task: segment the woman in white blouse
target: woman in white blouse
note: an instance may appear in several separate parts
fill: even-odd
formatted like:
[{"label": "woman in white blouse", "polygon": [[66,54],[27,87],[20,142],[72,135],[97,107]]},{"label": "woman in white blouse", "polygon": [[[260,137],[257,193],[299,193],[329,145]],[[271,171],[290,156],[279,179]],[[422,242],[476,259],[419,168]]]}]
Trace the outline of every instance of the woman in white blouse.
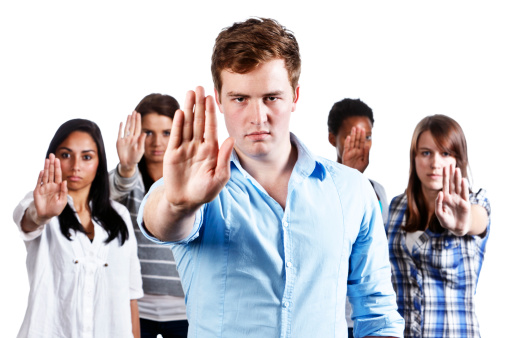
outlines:
[{"label": "woman in white blouse", "polygon": [[107,163],[101,134],[97,125],[89,120],[75,119],[62,124],[54,136],[47,152],[44,168],[40,173],[34,191],[27,194],[14,211],[14,220],[18,226],[27,248],[27,266],[30,288],[27,310],[18,337],[139,337],[139,319],[136,300],[143,295],[136,241],[128,210],[121,205],[109,199]]}]

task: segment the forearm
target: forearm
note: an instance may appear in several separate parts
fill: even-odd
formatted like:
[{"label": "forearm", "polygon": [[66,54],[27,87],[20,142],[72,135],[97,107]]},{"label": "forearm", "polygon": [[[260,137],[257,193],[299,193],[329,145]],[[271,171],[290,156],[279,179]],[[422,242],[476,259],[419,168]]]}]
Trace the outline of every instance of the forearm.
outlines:
[{"label": "forearm", "polygon": [[36,210],[34,203],[32,202],[26,210],[20,224],[23,232],[28,233],[34,231],[43,225],[48,224],[51,218],[39,217]]},{"label": "forearm", "polygon": [[137,300],[135,299],[130,301],[131,315],[132,328],[133,336],[135,338],[140,338],[140,323],[138,307]]},{"label": "forearm", "polygon": [[144,224],[147,230],[155,237],[163,241],[177,241],[186,238],[192,230],[196,212],[200,206],[188,207],[180,207],[171,205],[166,199],[164,195],[164,186],[159,186],[153,190],[147,198],[143,213]]},{"label": "forearm", "polygon": [[467,235],[479,235],[483,234],[486,230],[489,220],[487,212],[485,208],[479,205],[471,205],[470,227]]}]

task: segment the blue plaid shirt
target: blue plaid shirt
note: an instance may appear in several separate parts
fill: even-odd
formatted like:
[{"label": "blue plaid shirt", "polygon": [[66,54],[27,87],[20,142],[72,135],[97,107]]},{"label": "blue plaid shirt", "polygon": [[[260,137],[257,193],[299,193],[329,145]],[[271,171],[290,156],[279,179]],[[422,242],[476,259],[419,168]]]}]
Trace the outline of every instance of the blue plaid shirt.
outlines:
[{"label": "blue plaid shirt", "polygon": [[[185,291],[189,324],[189,337],[325,337],[346,337],[345,301],[348,294],[353,310],[352,317],[355,321],[355,337],[371,335],[401,337],[404,323],[397,310],[395,295],[392,287],[388,250],[379,203],[369,181],[357,171],[331,161],[314,156],[293,136],[291,142],[297,146],[298,158],[289,181],[286,208],[282,208],[249,173],[243,169],[235,153],[232,155],[230,180],[215,199],[201,208],[197,214],[192,235],[177,244],[171,244]],[[145,233],[152,241],[160,242]]]},{"label": "blue plaid shirt", "polygon": [[[407,247],[406,233],[403,229],[406,222],[407,196],[403,194],[394,198],[390,206],[388,223],[386,227],[391,261],[393,286],[397,295],[398,310],[405,320],[405,337],[426,337],[430,338],[441,337],[480,337],[478,321],[475,312],[474,299],[478,280],[490,231],[490,223],[484,236],[455,236],[447,230],[442,233],[434,233],[427,229],[418,236],[411,250]],[[483,189],[469,195],[471,203],[483,206],[490,216],[490,205]]]}]

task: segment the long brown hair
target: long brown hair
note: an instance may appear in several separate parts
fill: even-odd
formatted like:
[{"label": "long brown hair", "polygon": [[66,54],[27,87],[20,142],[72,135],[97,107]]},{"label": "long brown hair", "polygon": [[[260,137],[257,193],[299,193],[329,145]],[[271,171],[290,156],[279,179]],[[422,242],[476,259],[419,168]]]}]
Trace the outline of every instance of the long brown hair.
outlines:
[{"label": "long brown hair", "polygon": [[415,158],[417,154],[418,141],[423,132],[429,131],[440,151],[444,151],[450,153],[456,160],[456,167],[460,168],[463,178],[468,178],[468,160],[466,139],[462,129],[458,123],[453,119],[447,116],[438,114],[436,115],[428,116],[419,122],[414,131],[410,149],[410,167],[408,187],[406,191],[407,199],[407,221],[405,227],[406,232],[413,232],[419,230],[425,230],[429,222],[429,229],[434,232],[440,232],[444,231],[433,212],[428,223],[428,211],[422,191],[421,181],[417,175],[415,164]]}]

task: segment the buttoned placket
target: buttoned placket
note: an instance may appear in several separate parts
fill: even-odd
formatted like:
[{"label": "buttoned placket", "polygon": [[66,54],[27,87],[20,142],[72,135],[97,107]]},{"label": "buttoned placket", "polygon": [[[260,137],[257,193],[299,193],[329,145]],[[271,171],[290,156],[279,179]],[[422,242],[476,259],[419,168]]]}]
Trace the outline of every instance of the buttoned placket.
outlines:
[{"label": "buttoned placket", "polygon": [[294,286],[296,281],[296,266],[293,260],[292,231],[290,219],[292,210],[290,209],[291,201],[291,196],[295,187],[301,183],[301,178],[298,174],[293,172],[296,176],[292,177],[289,186],[286,204],[286,206],[282,220],[282,226],[284,254],[285,282],[285,287],[282,300],[281,315],[281,338],[287,338],[291,337],[291,316],[294,304],[293,299]]},{"label": "buttoned placket", "polygon": [[103,228],[92,221],[94,226],[94,238],[91,243],[86,234],[79,232],[74,232],[71,236],[75,255],[74,263],[79,264],[84,276],[83,275],[82,317],[81,336],[84,338],[94,338],[95,297],[97,284],[96,285],[97,274],[99,270],[108,266],[107,262],[102,258],[107,257],[108,247],[104,244],[107,234]]},{"label": "buttoned placket", "polygon": [[416,240],[412,249],[411,257],[408,257],[411,266],[410,287],[410,296],[412,299],[413,308],[410,314],[411,318],[411,325],[410,329],[412,337],[416,338],[421,337],[421,328],[422,316],[424,304],[424,300],[422,292],[422,283],[423,285],[422,276],[420,270],[420,261],[416,260],[416,257],[419,257],[419,253],[422,248],[422,243],[425,239],[425,235],[423,232]]}]

